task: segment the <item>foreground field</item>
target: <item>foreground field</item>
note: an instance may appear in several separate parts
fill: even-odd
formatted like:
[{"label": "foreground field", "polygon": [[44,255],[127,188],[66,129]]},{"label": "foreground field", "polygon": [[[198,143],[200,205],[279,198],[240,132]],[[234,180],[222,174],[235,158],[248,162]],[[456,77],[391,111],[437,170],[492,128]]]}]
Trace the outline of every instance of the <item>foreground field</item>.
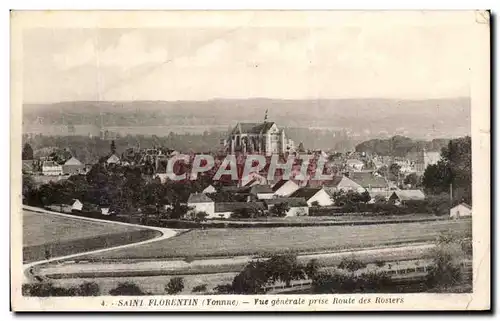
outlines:
[{"label": "foreground field", "polygon": [[23,262],[29,262],[46,259],[46,254],[55,257],[126,244],[140,241],[151,238],[158,235],[158,232],[148,229],[111,223],[84,220],[76,217],[74,218],[45,213],[39,213],[28,211],[23,211]]},{"label": "foreground field", "polygon": [[471,235],[471,221],[464,220],[462,221],[447,221],[416,223],[387,224],[363,226],[290,227],[282,228],[234,229],[218,229],[194,230],[169,239],[129,248],[108,251],[84,257],[82,259],[100,260],[105,259],[142,259],[179,257],[183,258],[246,255],[264,255],[289,251],[298,252],[308,252],[349,249],[414,242],[434,241],[440,233],[450,231]]}]

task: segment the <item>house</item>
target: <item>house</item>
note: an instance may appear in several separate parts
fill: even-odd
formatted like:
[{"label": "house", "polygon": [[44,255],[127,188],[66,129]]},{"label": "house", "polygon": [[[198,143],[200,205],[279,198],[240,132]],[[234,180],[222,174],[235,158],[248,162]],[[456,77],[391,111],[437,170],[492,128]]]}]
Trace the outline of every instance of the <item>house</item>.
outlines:
[{"label": "house", "polygon": [[82,211],[83,207],[83,203],[79,200],[77,199],[73,199],[71,203],[71,210],[74,211]]},{"label": "house", "polygon": [[62,166],[53,161],[44,161],[42,165],[42,174],[48,176],[56,176],[63,175],[63,171]]},{"label": "house", "polygon": [[385,178],[377,176],[370,172],[353,172],[348,174],[349,179],[353,181],[369,192],[380,191],[385,191],[389,190],[389,184]]},{"label": "house", "polygon": [[279,180],[272,188],[273,192],[274,190],[274,195],[278,197],[288,197],[300,188],[298,184],[291,180]]},{"label": "house", "polygon": [[115,154],[113,154],[107,158],[106,163],[109,164],[116,164],[120,163],[120,158]]},{"label": "house", "polygon": [[357,171],[359,171],[363,169],[365,165],[364,162],[361,161],[357,159],[348,159],[346,162],[346,166],[351,169]]},{"label": "house", "polygon": [[274,196],[274,192],[271,188],[270,186],[264,185],[254,185],[249,189],[250,199],[251,200],[256,200],[254,199],[260,200],[273,198]]},{"label": "house", "polygon": [[257,211],[263,211],[267,208],[263,202],[219,202],[215,204],[215,213],[208,218],[230,218],[233,213],[238,210],[245,209],[249,209]]},{"label": "house", "polygon": [[330,196],[323,188],[319,188],[303,187],[298,190],[289,196],[292,197],[305,199],[309,207],[310,207],[317,203],[320,206],[329,206],[333,204],[333,202]]},{"label": "house", "polygon": [[362,192],[365,190],[362,186],[355,182],[347,176],[341,175],[343,176],[333,176],[333,179],[325,181],[323,187],[331,196],[336,192],[343,191],[349,191]]},{"label": "house", "polygon": [[209,194],[216,193],[217,191],[213,185],[208,185],[204,190],[203,188],[202,194]]},{"label": "house", "polygon": [[471,217],[472,215],[472,210],[471,206],[465,203],[461,203],[457,205],[450,209],[450,218],[459,219],[457,218],[467,217]]},{"label": "house", "polygon": [[214,201],[205,194],[201,193],[191,193],[187,201],[187,205],[189,209],[190,207],[189,214],[191,215],[197,212],[204,212],[208,214],[207,218],[214,218],[215,208]]},{"label": "house", "polygon": [[264,202],[268,210],[270,210],[277,204],[283,203],[287,204],[289,208],[286,213],[286,217],[303,216],[309,216],[309,208],[307,203],[304,198],[294,198],[282,197],[280,198],[276,198],[265,200]]},{"label": "house", "polygon": [[112,212],[111,212],[109,207],[107,206],[105,207],[100,207],[101,213],[103,215],[108,216],[112,214]]},{"label": "house", "polygon": [[394,202],[395,205],[404,205],[406,202],[411,201],[424,201],[425,197],[424,193],[420,190],[398,190],[393,192],[391,196],[389,197],[389,201]]},{"label": "house", "polygon": [[22,172],[25,173],[30,174],[34,172],[34,161],[32,160],[22,160]]},{"label": "house", "polygon": [[377,202],[378,201],[388,201],[390,196],[391,196],[392,191],[370,191],[369,193],[370,197],[370,201],[367,203],[372,204],[373,204]]},{"label": "house", "polygon": [[66,161],[62,166],[63,172],[64,175],[68,175],[81,174],[85,173],[85,165],[80,162],[79,160],[74,157],[72,157]]}]

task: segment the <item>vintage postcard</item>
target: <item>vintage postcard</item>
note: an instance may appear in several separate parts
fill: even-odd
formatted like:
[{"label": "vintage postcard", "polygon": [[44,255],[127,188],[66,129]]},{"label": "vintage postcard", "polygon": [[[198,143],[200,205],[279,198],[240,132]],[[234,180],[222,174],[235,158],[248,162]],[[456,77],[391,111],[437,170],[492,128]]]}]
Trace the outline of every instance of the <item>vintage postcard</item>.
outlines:
[{"label": "vintage postcard", "polygon": [[313,311],[490,310],[490,19],[486,11],[11,11],[11,126],[11,302],[13,311]]}]

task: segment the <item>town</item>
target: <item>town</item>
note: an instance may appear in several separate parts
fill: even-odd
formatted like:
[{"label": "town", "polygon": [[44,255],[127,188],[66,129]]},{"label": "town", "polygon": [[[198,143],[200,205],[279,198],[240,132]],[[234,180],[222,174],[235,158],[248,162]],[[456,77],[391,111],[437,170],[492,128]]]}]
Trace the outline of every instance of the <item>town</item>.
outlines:
[{"label": "town", "polygon": [[[464,189],[465,181],[453,183],[447,177],[438,183],[433,172],[444,166],[441,151],[410,151],[405,157],[373,154],[364,151],[340,152],[306,149],[302,144],[296,145],[275,122],[267,121],[267,113],[263,123],[238,123],[221,144],[221,151],[212,155],[191,153],[182,161],[173,163],[168,174],[170,160],[179,159],[181,153],[164,146],[144,149],[128,148],[120,152],[116,150],[114,139],[109,141],[109,154],[103,155],[96,164],[83,164],[73,154],[70,148],[53,150],[45,156],[35,158],[28,142],[24,145],[22,165],[23,175],[23,199],[25,203],[67,213],[85,213],[121,217],[125,220],[139,219],[143,222],[163,220],[168,224],[168,219],[194,220],[198,222],[226,219],[245,219],[261,217],[286,217],[336,215],[343,213],[365,212],[384,213],[426,212],[430,214],[458,216],[471,216],[470,189]],[[245,167],[245,159],[258,155],[266,161],[261,166]],[[230,165],[225,163],[226,155],[233,155],[236,162],[232,169],[221,171]],[[468,143],[467,138],[450,141],[450,148],[455,144]],[[213,163],[211,168],[200,166],[208,157]],[[183,174],[184,179],[174,179],[175,173]],[[320,171],[316,170],[318,160],[323,160]],[[193,159],[198,163],[193,169]]]}]

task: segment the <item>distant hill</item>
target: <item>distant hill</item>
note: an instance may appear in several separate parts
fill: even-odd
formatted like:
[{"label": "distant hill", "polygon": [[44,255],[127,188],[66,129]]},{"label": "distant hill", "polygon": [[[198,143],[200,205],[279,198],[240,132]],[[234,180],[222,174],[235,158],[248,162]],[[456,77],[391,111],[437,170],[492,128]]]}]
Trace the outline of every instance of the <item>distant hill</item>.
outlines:
[{"label": "distant hill", "polygon": [[470,134],[470,98],[421,100],[369,99],[299,100],[256,99],[217,99],[206,101],[143,101],[109,102],[78,101],[47,104],[24,104],[23,132],[43,131],[43,127],[58,126],[79,126],[114,127],[126,132],[143,126],[146,134],[152,126],[166,135],[170,132],[183,132],[224,131],[238,121],[262,121],[267,109],[269,119],[277,122],[282,127],[315,129],[319,130],[340,131],[358,140],[377,137],[386,138],[397,134],[420,139],[430,139],[444,137],[456,137]]},{"label": "distant hill", "polygon": [[364,152],[368,154],[376,154],[382,156],[396,156],[405,157],[410,152],[415,152],[422,151],[424,148],[428,151],[440,152],[442,148],[448,145],[449,141],[448,139],[434,139],[430,141],[413,140],[410,138],[402,136],[395,136],[389,139],[374,139],[362,142],[355,147],[356,152]]}]

